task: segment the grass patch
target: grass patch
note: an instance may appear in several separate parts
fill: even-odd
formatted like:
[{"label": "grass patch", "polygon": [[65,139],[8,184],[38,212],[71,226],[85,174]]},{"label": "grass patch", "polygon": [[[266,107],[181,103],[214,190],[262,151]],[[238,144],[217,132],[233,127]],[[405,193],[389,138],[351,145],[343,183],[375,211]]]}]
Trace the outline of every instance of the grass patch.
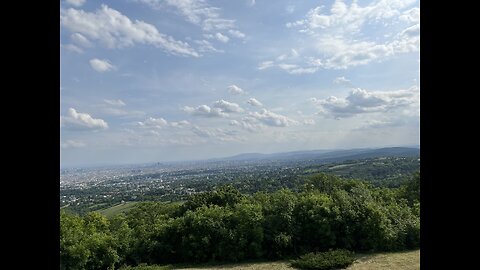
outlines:
[{"label": "grass patch", "polygon": [[105,209],[99,210],[96,211],[108,218],[110,218],[118,214],[123,213],[127,211],[133,207],[134,205],[138,203],[139,202],[124,202],[126,203],[116,205]]},{"label": "grass patch", "polygon": [[[356,261],[345,270],[383,270],[387,269],[400,270],[420,270],[420,250],[409,251],[389,253],[361,254],[355,254]],[[293,270],[289,262],[282,260],[284,261],[266,262],[247,262],[231,264],[215,265],[217,266],[212,265],[208,266],[207,265],[185,266],[174,265],[171,269],[195,270],[218,270],[222,269],[241,270]]]},{"label": "grass patch", "polygon": [[357,255],[357,261],[351,266],[346,270],[381,270],[385,269],[406,270],[416,270],[420,269],[420,250],[414,250],[412,251],[408,251],[389,253],[380,253],[365,255]]}]

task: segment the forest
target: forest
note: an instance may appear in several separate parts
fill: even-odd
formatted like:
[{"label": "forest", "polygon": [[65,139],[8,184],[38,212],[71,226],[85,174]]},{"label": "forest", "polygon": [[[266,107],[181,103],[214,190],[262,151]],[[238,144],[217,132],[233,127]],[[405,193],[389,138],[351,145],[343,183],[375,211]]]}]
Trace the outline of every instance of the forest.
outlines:
[{"label": "forest", "polygon": [[156,264],[160,265],[181,263],[234,262],[255,259],[275,259],[296,258],[307,253],[343,249],[355,252],[395,251],[418,248],[420,244],[420,172],[416,172],[398,187],[379,187],[365,181],[352,179],[343,179],[338,176],[323,173],[312,175],[295,190],[284,188],[271,193],[259,192],[246,195],[231,185],[220,186],[211,191],[190,195],[185,202],[140,202],[125,214],[117,215],[109,219],[97,212],[78,215],[60,210],[60,268],[65,270],[84,269],[115,269],[142,264]]}]

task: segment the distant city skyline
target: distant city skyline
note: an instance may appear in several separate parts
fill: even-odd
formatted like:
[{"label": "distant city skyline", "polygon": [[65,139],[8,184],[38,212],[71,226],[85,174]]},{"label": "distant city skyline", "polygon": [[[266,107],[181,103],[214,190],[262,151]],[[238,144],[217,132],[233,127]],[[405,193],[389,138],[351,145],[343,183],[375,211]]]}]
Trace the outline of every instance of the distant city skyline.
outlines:
[{"label": "distant city skyline", "polygon": [[306,150],[419,145],[419,59],[420,29],[419,1],[378,0],[374,1],[306,1],[280,0],[275,2],[258,0],[225,1],[191,0],[129,0],[109,1],[67,0],[60,3],[61,100],[60,105],[61,167],[127,164],[205,159],[230,156],[243,153],[270,153]]}]

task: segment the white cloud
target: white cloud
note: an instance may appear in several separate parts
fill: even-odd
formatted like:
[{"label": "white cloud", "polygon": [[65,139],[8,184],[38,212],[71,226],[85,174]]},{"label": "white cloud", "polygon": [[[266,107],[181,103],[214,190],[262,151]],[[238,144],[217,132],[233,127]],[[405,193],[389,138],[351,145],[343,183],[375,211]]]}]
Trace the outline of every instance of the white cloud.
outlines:
[{"label": "white cloud", "polygon": [[239,87],[235,85],[231,85],[227,88],[229,92],[230,93],[236,95],[245,94],[245,91]]},{"label": "white cloud", "polygon": [[106,5],[102,4],[100,9],[94,12],[87,12],[71,8],[67,9],[61,9],[60,21],[61,25],[73,32],[78,33],[90,40],[96,40],[108,48],[119,48],[130,47],[137,43],[142,44],[149,44],[162,49],[167,52],[176,55],[190,56],[199,57],[198,53],[190,47],[188,43],[178,41],[171,37],[159,32],[156,27],[152,25],[139,20],[132,21],[126,16],[114,9],[110,8]]},{"label": "white cloud", "polygon": [[138,122],[138,126],[139,125],[143,127],[155,128],[159,129],[168,125],[168,122],[163,118],[157,118],[149,117],[149,118],[142,122]]},{"label": "white cloud", "polygon": [[261,62],[258,66],[257,69],[260,70],[266,69],[274,66],[274,61],[263,61],[265,62]]},{"label": "white cloud", "polygon": [[89,61],[90,65],[95,71],[100,72],[104,72],[109,71],[115,69],[115,68],[116,67],[109,63],[109,61],[105,59],[102,60],[98,59],[94,58],[96,59],[92,59]]},{"label": "white cloud", "polygon": [[276,58],[277,61],[291,60],[296,58],[300,55],[299,54],[296,49],[291,49],[290,52],[286,53],[281,55]]},{"label": "white cloud", "polygon": [[336,78],[333,80],[334,85],[335,84],[346,86],[350,86],[352,85],[350,80],[344,77],[345,76],[341,76]]},{"label": "white cloud", "polygon": [[319,113],[336,119],[352,117],[364,113],[387,112],[400,108],[406,109],[405,114],[416,114],[419,104],[419,89],[416,87],[412,87],[406,90],[386,91],[369,91],[361,89],[353,89],[346,98],[339,98],[332,96],[322,100],[321,99],[311,98],[310,100],[319,107],[320,111]]},{"label": "white cloud", "polygon": [[219,12],[219,8],[209,6],[204,0],[136,0],[139,2],[146,4],[152,8],[159,10],[163,10],[169,7],[174,7],[175,11],[185,18],[189,22],[198,25],[202,25],[203,20],[210,18],[217,18],[220,16]]},{"label": "white cloud", "polygon": [[92,47],[92,44],[86,37],[79,33],[75,33],[70,36],[70,39],[76,44],[83,47]]},{"label": "white cloud", "polygon": [[201,52],[223,52],[223,50],[220,50],[214,47],[209,41],[205,40],[195,40],[194,42],[199,45],[198,50]]},{"label": "white cloud", "polygon": [[67,3],[74,6],[79,7],[83,5],[86,1],[87,0],[66,0],[66,4]]},{"label": "white cloud", "polygon": [[263,109],[259,112],[254,112],[249,115],[258,120],[264,124],[269,126],[284,127],[297,123],[298,122],[294,120],[287,117],[286,116],[274,113],[265,109]]},{"label": "white cloud", "polygon": [[[311,53],[312,57],[306,59],[300,59],[286,64],[284,54],[277,57],[277,66],[291,74],[313,73],[321,69],[344,69],[355,66],[364,65],[374,62],[379,62],[398,54],[418,51],[420,42],[419,37],[419,7],[410,8],[417,0],[376,0],[369,4],[361,6],[357,1],[347,4],[340,0],[336,0],[328,10],[323,6],[315,7],[308,11],[304,19],[285,24],[289,28],[297,28],[310,39],[309,45],[303,48]],[[384,31],[396,33],[387,37],[383,40],[376,39],[376,31]],[[296,65],[298,69],[284,68],[285,66]],[[409,24],[402,31],[397,30],[405,24]]]},{"label": "white cloud", "polygon": [[222,112],[222,110],[218,108],[211,108],[207,105],[202,105],[195,107],[185,106],[182,110],[190,114],[198,116],[211,117],[228,117],[227,113]]},{"label": "white cloud", "polygon": [[161,117],[159,118],[150,117],[145,120],[145,121],[141,122],[137,122],[137,125],[143,128],[151,129],[150,130],[154,133],[150,133],[156,135],[154,134],[159,135],[159,134],[156,130],[168,128],[175,128],[180,129],[186,127],[190,125],[190,122],[189,122],[185,120],[178,121],[174,121],[170,122],[165,119]]},{"label": "white cloud", "polygon": [[284,70],[290,71],[289,70],[299,67],[297,65],[293,64],[289,64],[281,63],[283,64],[278,64],[278,67]]},{"label": "white cloud", "polygon": [[261,102],[254,98],[250,98],[247,102],[249,104],[253,106],[260,107],[264,106],[263,105]]},{"label": "white cloud", "polygon": [[61,127],[64,127],[68,129],[77,130],[89,130],[108,129],[108,124],[104,120],[100,119],[93,118],[93,117],[86,113],[81,113],[77,112],[74,108],[69,108],[67,116],[61,116],[60,121]]},{"label": "white cloud", "polygon": [[209,31],[224,30],[234,28],[234,20],[215,18],[208,18],[210,19],[206,19],[203,23],[203,30],[205,31]]},{"label": "white cloud", "polygon": [[285,70],[286,71],[290,74],[308,74],[315,73],[318,69],[318,67],[300,67],[296,64],[293,64],[281,63],[276,65],[277,66],[281,69]]},{"label": "white cloud", "polygon": [[62,47],[70,51],[72,51],[78,53],[83,53],[83,50],[77,46],[72,44],[66,44],[68,45],[61,44],[61,48]]},{"label": "white cloud", "polygon": [[114,100],[104,99],[104,102],[110,105],[115,106],[119,106],[119,107],[127,105],[121,100],[119,98],[118,100]]},{"label": "white cloud", "polygon": [[310,74],[314,73],[319,69],[316,67],[309,67],[307,68],[296,68],[287,70],[288,73],[293,74]]},{"label": "white cloud", "polygon": [[79,148],[87,146],[85,145],[87,144],[81,141],[71,140],[67,140],[66,141],[62,141],[60,142],[60,146],[62,149],[75,148]]},{"label": "white cloud", "polygon": [[420,21],[420,10],[418,7],[414,7],[416,8],[413,8],[404,12],[399,18],[404,21],[418,24]]},{"label": "white cloud", "polygon": [[229,102],[222,99],[223,100],[221,100],[214,102],[213,107],[216,108],[220,109],[223,112],[242,112],[244,111],[238,104]]},{"label": "white cloud", "polygon": [[254,0],[247,0],[247,4],[250,6],[254,6],[256,3],[256,1]]},{"label": "white cloud", "polygon": [[240,127],[250,132],[254,132],[255,133],[261,131],[264,127],[257,119],[249,116],[245,117],[244,117],[240,120],[231,120],[230,125]]},{"label": "white cloud", "polygon": [[220,33],[216,33],[215,35],[216,39],[224,43],[227,43],[229,40],[230,39],[226,36]]},{"label": "white cloud", "polygon": [[236,30],[234,30],[230,29],[229,31],[228,29],[228,33],[233,37],[237,38],[242,39],[246,37],[246,35],[240,31]]},{"label": "white cloud", "polygon": [[[235,29],[235,22],[234,20],[222,18],[220,12],[221,9],[217,7],[211,6],[204,0],[135,0],[138,2],[144,3],[157,10],[164,10],[169,7],[174,9],[177,13],[185,18],[185,20],[201,27],[206,32],[222,30],[231,30],[230,34],[236,37],[244,34]],[[216,37],[222,42],[227,42],[228,37],[222,35],[225,37]]]}]

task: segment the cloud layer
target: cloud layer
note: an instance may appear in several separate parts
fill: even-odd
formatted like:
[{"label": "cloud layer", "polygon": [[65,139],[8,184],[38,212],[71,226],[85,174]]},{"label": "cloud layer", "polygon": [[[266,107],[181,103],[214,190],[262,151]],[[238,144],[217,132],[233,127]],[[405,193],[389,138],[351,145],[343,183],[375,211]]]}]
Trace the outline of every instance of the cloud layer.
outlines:
[{"label": "cloud layer", "polygon": [[67,116],[60,116],[60,122],[61,126],[67,129],[76,130],[100,130],[108,128],[108,123],[103,120],[98,118],[94,118],[86,113],[81,113],[77,112],[74,108],[69,108]]},{"label": "cloud layer", "polygon": [[416,86],[406,90],[386,91],[369,91],[358,88],[351,91],[347,97],[343,98],[339,98],[335,96],[331,96],[325,99],[320,99],[312,98],[311,100],[320,110],[319,114],[320,114],[337,119],[353,117],[359,114],[381,112],[387,112],[402,108],[412,109],[414,114],[419,105],[419,90]]},{"label": "cloud layer", "polygon": [[100,8],[94,12],[88,12],[71,8],[61,10],[60,21],[61,25],[73,32],[81,34],[86,40],[98,41],[102,45],[108,48],[121,48],[130,47],[136,44],[148,44],[162,49],[171,54],[177,55],[198,57],[199,55],[188,43],[176,40],[170,36],[160,33],[154,25],[138,20],[133,21],[122,13],[103,4]]},{"label": "cloud layer", "polygon": [[[303,19],[287,23],[286,28],[296,29],[311,41],[308,46],[303,45],[302,50],[308,52],[308,56],[298,58],[299,54],[293,55],[283,54],[275,59],[261,62],[257,68],[261,70],[273,67],[277,67],[291,74],[304,74],[313,73],[323,69],[345,69],[356,66],[383,61],[399,54],[419,51],[420,38],[419,33],[419,8],[411,6],[417,1],[413,0],[402,1],[398,0],[377,0],[363,7],[355,0],[349,5],[341,0],[336,0],[327,11],[323,5],[310,9]],[[399,25],[406,25],[398,31]],[[378,39],[380,32],[383,37]],[[364,35],[367,31],[370,35]]]}]

